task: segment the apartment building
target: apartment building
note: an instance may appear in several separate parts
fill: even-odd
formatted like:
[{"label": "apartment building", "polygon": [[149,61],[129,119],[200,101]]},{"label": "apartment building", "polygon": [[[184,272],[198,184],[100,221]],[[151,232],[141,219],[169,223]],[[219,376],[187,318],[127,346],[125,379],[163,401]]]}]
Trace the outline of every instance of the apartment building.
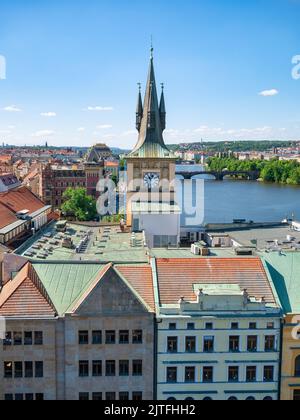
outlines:
[{"label": "apartment building", "polygon": [[154,303],[151,270],[149,266],[121,266],[103,265],[92,263],[27,263],[13,279],[6,282],[0,293],[0,316],[6,319],[6,337],[0,344],[0,400],[150,400],[154,398]]},{"label": "apartment building", "polygon": [[104,145],[95,145],[90,149],[83,162],[78,165],[58,165],[50,164],[44,165],[41,174],[41,194],[45,203],[52,206],[53,209],[59,209],[63,203],[63,193],[69,188],[85,188],[88,194],[95,198],[98,198],[99,194],[97,187],[99,180],[104,178],[105,174],[105,159],[109,157],[112,153],[108,147]]},{"label": "apartment building", "polygon": [[281,311],[260,258],[203,258],[201,259],[158,259],[152,262],[154,277],[154,285],[157,314],[158,344],[157,379],[157,395],[160,400],[275,400],[279,397],[280,341],[280,325]]},{"label": "apartment building", "polygon": [[51,207],[46,205],[26,187],[22,186],[18,179],[13,174],[8,174],[0,176],[0,243],[8,246],[13,245],[27,236],[43,227],[48,221],[48,217],[51,211]]}]

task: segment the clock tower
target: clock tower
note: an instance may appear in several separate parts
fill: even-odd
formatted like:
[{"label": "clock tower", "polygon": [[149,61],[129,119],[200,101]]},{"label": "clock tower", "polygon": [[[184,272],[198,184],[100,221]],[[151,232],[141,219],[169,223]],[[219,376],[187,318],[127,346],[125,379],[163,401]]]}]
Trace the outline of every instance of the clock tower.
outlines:
[{"label": "clock tower", "polygon": [[153,48],[151,48],[150,64],[144,102],[142,101],[141,86],[139,86],[138,100],[136,114],[136,127],[139,134],[137,143],[132,152],[126,157],[127,163],[127,225],[134,231],[145,231],[147,243],[149,247],[177,246],[180,239],[180,208],[176,205],[175,188],[175,176],[176,158],[164,143],[163,134],[166,127],[166,110],[163,84],[160,101],[158,99],[154,68]]}]

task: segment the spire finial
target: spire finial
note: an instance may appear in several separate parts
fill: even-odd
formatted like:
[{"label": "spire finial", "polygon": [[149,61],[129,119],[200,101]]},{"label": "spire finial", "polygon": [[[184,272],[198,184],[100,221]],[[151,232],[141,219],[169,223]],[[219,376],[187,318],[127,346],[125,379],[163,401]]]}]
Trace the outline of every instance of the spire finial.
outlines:
[{"label": "spire finial", "polygon": [[152,60],[154,57],[154,52],[153,41],[153,37],[151,34],[151,50],[150,48],[151,55],[150,56]]},{"label": "spire finial", "polygon": [[140,93],[141,91],[141,86],[142,86],[140,82],[138,83],[137,83],[139,91]]},{"label": "spire finial", "polygon": [[163,91],[165,86],[164,83],[161,83],[161,87]]}]

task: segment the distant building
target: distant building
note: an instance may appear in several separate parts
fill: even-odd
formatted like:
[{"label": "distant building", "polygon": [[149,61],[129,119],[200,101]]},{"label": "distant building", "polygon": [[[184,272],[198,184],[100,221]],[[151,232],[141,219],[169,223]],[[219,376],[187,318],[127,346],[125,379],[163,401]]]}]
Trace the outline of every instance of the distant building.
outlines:
[{"label": "distant building", "polygon": [[86,179],[86,185],[87,193],[92,196],[96,198],[100,195],[97,191],[97,185],[100,179],[104,178],[105,172],[105,160],[112,156],[112,152],[106,145],[102,144],[97,144],[90,149],[86,156],[84,160],[84,167]]},{"label": "distant building", "polygon": [[23,185],[25,186],[37,196],[41,198],[43,196],[41,188],[43,187],[41,186],[42,180],[42,172],[41,167],[35,167],[35,169],[34,169],[28,173],[23,180]]},{"label": "distant building", "polygon": [[86,156],[85,160],[90,163],[93,162],[98,164],[101,160],[104,160],[112,157],[112,152],[110,148],[107,145],[103,144],[97,144],[93,146],[92,146],[90,150],[88,152]]},{"label": "distant building", "polygon": [[60,208],[63,202],[63,195],[65,191],[69,188],[80,188],[78,187],[86,188],[86,173],[83,167],[79,168],[71,166],[60,166],[48,164],[43,167],[41,177],[41,188],[43,201],[54,209]]},{"label": "distant building", "polygon": [[13,164],[12,155],[8,154],[10,155],[0,155],[0,174],[11,173],[13,173]]},{"label": "distant building", "polygon": [[48,217],[51,211],[51,207],[46,205],[28,189],[22,185],[14,175],[5,175],[0,177],[0,243],[6,245],[12,245],[18,240],[32,234],[32,230],[37,231],[48,222]]},{"label": "distant building", "polygon": [[106,160],[104,165],[105,169],[105,173],[108,175],[112,175],[118,177],[119,173],[119,171],[120,167],[119,162],[107,161]]},{"label": "distant building", "polygon": [[98,198],[97,185],[99,181],[105,176],[105,157],[111,156],[111,150],[104,145],[96,145],[89,151],[82,163],[70,165],[54,164],[49,163],[43,166],[41,177],[41,192],[44,201],[54,209],[60,208],[63,203],[63,193],[69,188],[85,188],[88,194],[95,198]]}]

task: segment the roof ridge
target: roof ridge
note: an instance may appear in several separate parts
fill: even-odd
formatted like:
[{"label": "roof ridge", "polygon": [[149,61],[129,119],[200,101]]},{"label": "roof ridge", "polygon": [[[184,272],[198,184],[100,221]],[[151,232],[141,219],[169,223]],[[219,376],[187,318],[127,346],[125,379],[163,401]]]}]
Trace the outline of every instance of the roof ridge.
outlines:
[{"label": "roof ridge", "polygon": [[95,278],[93,281],[86,290],[82,292],[80,296],[74,301],[66,311],[66,313],[70,312],[74,313],[75,311],[79,309],[79,308],[86,299],[92,292],[102,279],[107,272],[113,267],[113,263],[110,263],[103,267],[99,273],[97,273]]},{"label": "roof ridge", "polygon": [[131,282],[127,280],[125,276],[115,267],[117,266],[113,266],[113,268],[116,273],[137,298],[149,312],[153,312],[153,311],[150,306],[141,295],[135,288],[131,283]]},{"label": "roof ridge", "polygon": [[32,282],[36,287],[38,290],[46,300],[48,303],[52,308],[57,315],[58,312],[55,306],[47,292],[40,278],[33,265],[29,262],[28,270],[28,274],[32,276],[33,277],[29,277]]},{"label": "roof ridge", "polygon": [[[28,266],[30,263],[28,262],[19,272],[15,278],[6,283],[3,287],[0,292],[0,309],[8,300],[8,299],[12,297],[15,293],[28,277]],[[12,288],[12,290],[5,296],[6,289],[10,290],[8,289]]]}]

